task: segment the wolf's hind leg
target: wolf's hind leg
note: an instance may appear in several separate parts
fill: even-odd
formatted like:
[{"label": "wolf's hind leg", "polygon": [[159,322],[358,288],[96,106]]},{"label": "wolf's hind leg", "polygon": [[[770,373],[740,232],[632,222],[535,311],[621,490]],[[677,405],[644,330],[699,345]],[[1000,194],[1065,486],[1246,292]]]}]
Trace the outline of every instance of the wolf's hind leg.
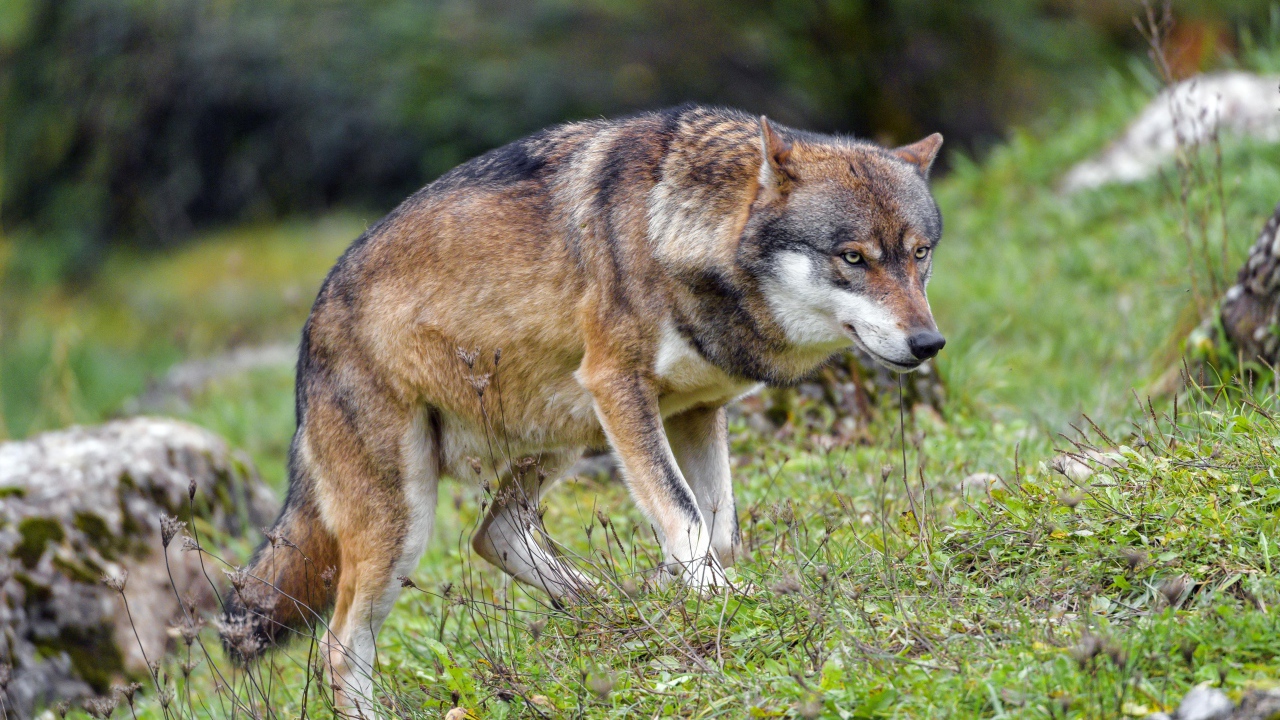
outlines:
[{"label": "wolf's hind leg", "polygon": [[730,470],[726,410],[722,408],[695,408],[666,419],[665,424],[668,439],[677,462],[696,498],[704,520],[711,534],[711,545],[721,563],[726,566],[733,564],[739,555],[741,542]]},{"label": "wolf's hind leg", "polygon": [[[398,577],[414,572],[429,538],[435,518],[439,470],[435,420],[429,413],[419,413],[397,424],[402,430],[386,429],[387,435],[399,434],[398,441],[380,446],[376,441],[379,431],[362,434],[364,442],[347,442],[356,439],[331,426],[327,433],[327,452],[317,453],[330,461],[321,466],[338,480],[330,484],[344,490],[323,499],[339,542],[340,565],[335,608],[325,642],[331,674],[338,692],[335,703],[341,717],[374,717],[374,665],[376,657],[376,637],[402,588]],[[380,447],[388,456],[370,458],[369,447]]]},{"label": "wolf's hind leg", "polygon": [[471,542],[477,553],[519,581],[541,589],[556,599],[575,599],[590,594],[594,582],[584,574],[568,565],[539,543],[534,531],[539,525],[538,504],[541,493],[569,463],[567,456],[558,454],[543,458],[540,474],[534,467],[523,471],[517,469],[513,475],[506,477],[494,494],[491,504]]}]

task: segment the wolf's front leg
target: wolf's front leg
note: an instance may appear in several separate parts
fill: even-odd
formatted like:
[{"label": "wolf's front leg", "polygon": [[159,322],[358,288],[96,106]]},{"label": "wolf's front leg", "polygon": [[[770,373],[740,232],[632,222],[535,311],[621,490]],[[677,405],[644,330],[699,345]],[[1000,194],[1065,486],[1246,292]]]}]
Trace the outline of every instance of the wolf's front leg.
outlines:
[{"label": "wolf's front leg", "polygon": [[695,495],[704,520],[709,527],[712,547],[720,561],[727,566],[733,564],[739,556],[741,540],[731,479],[727,427],[727,414],[724,408],[704,408],[689,410],[665,420],[666,434],[678,464]]},{"label": "wolf's front leg", "polygon": [[633,498],[658,529],[663,545],[667,569],[694,587],[718,586],[724,583],[724,572],[713,550],[711,530],[705,522],[696,496],[682,474],[666,436],[660,414],[657,393],[651,382],[633,371],[586,370],[591,366],[585,365],[580,377],[595,399],[597,413],[607,436],[623,465],[624,475]]}]

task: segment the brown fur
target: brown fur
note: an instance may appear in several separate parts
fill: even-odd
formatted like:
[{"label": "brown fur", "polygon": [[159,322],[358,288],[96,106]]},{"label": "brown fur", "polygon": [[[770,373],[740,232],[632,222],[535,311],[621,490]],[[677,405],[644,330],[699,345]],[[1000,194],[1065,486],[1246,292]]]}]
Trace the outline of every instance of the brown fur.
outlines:
[{"label": "brown fur", "polygon": [[[540,487],[512,476],[508,461],[531,454],[566,463],[583,447],[609,444],[621,460],[632,494],[668,544],[675,573],[696,577],[690,563],[704,559],[712,573],[690,581],[715,582],[714,570],[735,555],[737,536],[728,468],[723,405],[758,382],[794,382],[839,348],[839,344],[798,347],[769,300],[770,264],[797,230],[780,230],[803,203],[837,223],[842,207],[856,208],[859,233],[840,246],[887,258],[864,281],[910,327],[933,328],[923,291],[929,268],[905,256],[917,245],[936,243],[940,227],[922,182],[941,139],[930,139],[893,153],[869,144],[781,128],[733,111],[687,107],[615,121],[580,122],[549,129],[460,166],[414,195],[355,242],[325,280],[303,333],[298,370],[298,428],[292,448],[290,498],[276,527],[297,549],[260,549],[248,572],[318,610],[337,598],[329,634],[335,677],[354,677],[349,653],[368,653],[364,624],[375,634],[398,589],[394,574],[415,564],[434,512],[435,481],[442,475],[472,477],[468,457],[483,457],[486,471],[535,500]],[[513,558],[500,500],[476,538],[477,551],[522,579],[568,597],[584,590],[581,577],[530,578],[528,568],[546,560]],[[230,616],[253,615],[267,644],[307,618],[279,600],[262,612],[233,604]],[[830,259],[833,284],[848,283],[838,247],[803,250]],[[314,569],[336,566],[332,591]],[[485,439],[499,434],[503,450],[491,454]],[[459,352],[479,351],[471,368]]]}]

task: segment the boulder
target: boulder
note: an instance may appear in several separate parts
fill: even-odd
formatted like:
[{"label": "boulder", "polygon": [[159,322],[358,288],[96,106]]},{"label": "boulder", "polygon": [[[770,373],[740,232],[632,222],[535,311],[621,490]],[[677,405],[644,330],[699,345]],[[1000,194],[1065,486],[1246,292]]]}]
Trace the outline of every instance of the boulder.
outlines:
[{"label": "boulder", "polygon": [[1247,387],[1253,387],[1262,372],[1280,364],[1280,335],[1275,331],[1280,325],[1280,205],[1278,205],[1252,247],[1247,259],[1238,272],[1236,281],[1224,294],[1215,314],[1205,319],[1185,340],[1185,363],[1171,367],[1149,392],[1158,395],[1179,391],[1188,379],[1203,387],[1214,387],[1233,377]]},{"label": "boulder", "polygon": [[1280,716],[1280,689],[1255,689],[1246,692],[1242,697],[1232,716],[1232,720],[1273,720]]},{"label": "boulder", "polygon": [[1280,360],[1280,339],[1273,330],[1280,321],[1280,205],[1278,205],[1252,247],[1247,260],[1238,272],[1237,283],[1227,290],[1221,304],[1221,324],[1233,348],[1241,353],[1244,358],[1273,366]]},{"label": "boulder", "polygon": [[[9,681],[0,692],[0,702],[10,717],[29,717],[36,707],[106,693],[112,684],[130,676],[146,676],[146,659],[159,660],[169,641],[169,629],[181,614],[179,595],[199,612],[213,611],[215,602],[197,552],[183,552],[183,538],[172,535],[183,527],[171,519],[167,524],[169,547],[162,547],[161,518],[169,515],[189,522],[193,509],[205,545],[268,525],[276,503],[247,458],[232,452],[218,436],[192,425],[167,419],[133,418],[95,427],[75,427],[0,445],[0,626],[6,642],[0,643],[0,674],[8,669]],[[126,579],[122,593],[104,583],[104,578]],[[216,567],[207,567],[210,577],[221,574]]]},{"label": "boulder", "polygon": [[192,396],[207,387],[210,383],[223,378],[241,375],[258,370],[291,368],[298,360],[298,346],[290,342],[240,347],[212,357],[186,361],[173,366],[159,380],[152,380],[143,394],[126,402],[125,409],[129,414],[177,412],[186,409]]},{"label": "boulder", "polygon": [[1232,716],[1234,708],[1233,702],[1220,690],[1204,685],[1200,685],[1189,691],[1183,699],[1175,715],[1176,720],[1226,720]]},{"label": "boulder", "polygon": [[1280,689],[1252,689],[1244,692],[1238,704],[1232,702],[1225,693],[1206,684],[1201,684],[1191,689],[1183,698],[1173,716],[1163,712],[1147,715],[1143,720],[1273,720],[1280,716]]},{"label": "boulder", "polygon": [[1074,166],[1062,180],[1062,189],[1069,193],[1098,187],[1111,183],[1133,183],[1150,177],[1176,156],[1180,148],[1193,147],[1218,135],[1243,136],[1270,142],[1280,141],[1280,77],[1260,76],[1238,70],[1197,76],[1170,87],[1158,94],[1120,136],[1099,155]]}]

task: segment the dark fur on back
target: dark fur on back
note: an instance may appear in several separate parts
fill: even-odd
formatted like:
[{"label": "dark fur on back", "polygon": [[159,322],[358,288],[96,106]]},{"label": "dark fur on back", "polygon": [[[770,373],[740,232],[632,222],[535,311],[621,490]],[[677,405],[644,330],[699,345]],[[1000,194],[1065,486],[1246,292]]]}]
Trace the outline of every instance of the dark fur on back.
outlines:
[{"label": "dark fur on back", "polygon": [[[394,576],[412,571],[429,534],[439,475],[470,476],[468,458],[484,454],[492,421],[482,384],[501,382],[504,454],[570,457],[585,446],[611,445],[626,467],[630,488],[682,569],[690,567],[690,553],[731,559],[737,550],[736,518],[729,478],[724,405],[755,383],[793,383],[858,335],[851,325],[829,328],[839,336],[806,344],[805,308],[794,290],[805,284],[875,305],[891,326],[934,327],[923,292],[942,221],[925,182],[941,136],[892,151],[858,140],[792,130],[734,110],[687,105],[610,121],[587,121],[551,127],[465,162],[420,190],[359,237],[329,271],[303,330],[297,372],[297,431],[290,449],[289,492],[279,518],[229,595],[222,633],[232,654],[245,660],[283,641],[290,630],[314,629],[334,605],[333,635],[365,653],[395,594]],[[573,578],[549,581],[507,563],[506,530],[490,521],[507,510],[494,502],[475,538],[477,552],[516,577],[556,595],[576,592]],[[523,482],[501,458],[487,458],[503,484]],[[856,251],[878,261],[860,266],[842,260]]]}]

